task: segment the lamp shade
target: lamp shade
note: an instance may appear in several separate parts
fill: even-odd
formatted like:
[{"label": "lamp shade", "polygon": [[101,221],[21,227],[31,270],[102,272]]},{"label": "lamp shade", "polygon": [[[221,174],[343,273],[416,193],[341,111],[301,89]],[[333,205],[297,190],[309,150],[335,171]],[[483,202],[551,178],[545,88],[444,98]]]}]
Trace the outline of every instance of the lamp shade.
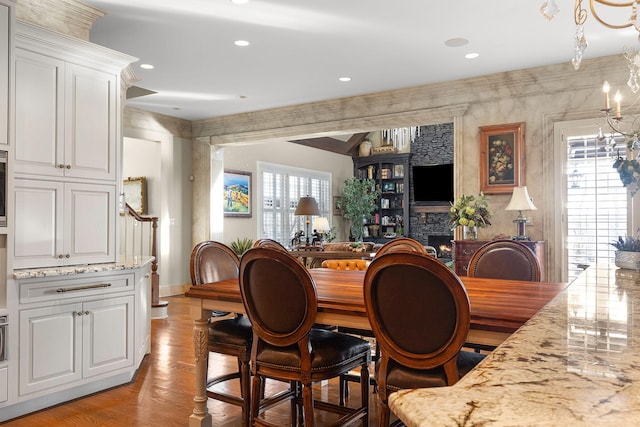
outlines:
[{"label": "lamp shade", "polygon": [[293,214],[297,215],[316,216],[320,214],[317,202],[316,202],[315,198],[308,196],[300,197],[295,213]]},{"label": "lamp shade", "polygon": [[323,231],[329,231],[330,229],[329,223],[327,218],[325,217],[316,217],[313,222],[313,228],[314,230]]},{"label": "lamp shade", "polygon": [[512,211],[537,210],[536,206],[532,202],[527,190],[526,186],[521,187],[514,187],[512,197],[505,210]]}]

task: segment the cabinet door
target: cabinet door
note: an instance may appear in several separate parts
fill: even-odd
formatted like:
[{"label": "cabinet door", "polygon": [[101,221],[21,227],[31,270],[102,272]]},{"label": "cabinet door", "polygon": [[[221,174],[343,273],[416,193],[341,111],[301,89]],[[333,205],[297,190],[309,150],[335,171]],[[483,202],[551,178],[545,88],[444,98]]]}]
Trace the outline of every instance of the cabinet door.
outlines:
[{"label": "cabinet door", "polygon": [[82,323],[82,305],[78,303],[20,311],[20,344],[19,348],[20,358],[20,380],[19,393],[22,395],[80,380],[82,375],[82,336],[81,331]]},{"label": "cabinet door", "polygon": [[65,109],[65,175],[69,177],[75,177],[105,180],[115,180],[116,150],[117,137],[116,132],[116,109],[118,102],[116,98],[116,87],[117,81],[115,75],[73,64],[66,64],[66,77],[65,88],[66,92]]},{"label": "cabinet door", "polygon": [[65,263],[71,264],[115,262],[115,223],[117,210],[116,205],[116,185],[102,185],[71,183],[66,183],[65,191],[64,250]]},{"label": "cabinet door", "polygon": [[133,308],[134,296],[127,296],[83,303],[84,315],[83,334],[84,352],[83,369],[84,377],[93,376],[118,369],[132,366],[134,361],[133,345],[134,341],[134,312]]},{"label": "cabinet door", "polygon": [[15,135],[16,141],[14,170],[18,173],[26,173],[38,175],[59,176],[64,176],[64,147],[62,143],[64,136],[63,118],[64,99],[63,95],[64,85],[63,77],[64,63],[49,57],[22,50],[16,48],[15,73]]},{"label": "cabinet door", "polygon": [[62,231],[63,227],[63,183],[47,181],[16,179],[14,183],[14,224],[15,228],[14,239],[14,268],[29,268],[45,266],[57,266],[62,264],[64,260]]},{"label": "cabinet door", "polygon": [[8,99],[9,77],[9,28],[9,7],[0,3],[0,144],[8,144]]}]

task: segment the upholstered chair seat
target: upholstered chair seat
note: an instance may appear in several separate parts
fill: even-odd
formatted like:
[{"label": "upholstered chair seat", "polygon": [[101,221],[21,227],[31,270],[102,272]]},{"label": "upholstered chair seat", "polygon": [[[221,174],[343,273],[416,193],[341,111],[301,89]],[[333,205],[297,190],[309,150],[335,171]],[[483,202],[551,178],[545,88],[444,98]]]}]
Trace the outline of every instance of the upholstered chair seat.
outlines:
[{"label": "upholstered chair seat", "polygon": [[322,268],[326,268],[342,270],[366,270],[370,262],[369,260],[355,259],[330,259],[328,260],[323,260],[322,265],[321,263]]}]

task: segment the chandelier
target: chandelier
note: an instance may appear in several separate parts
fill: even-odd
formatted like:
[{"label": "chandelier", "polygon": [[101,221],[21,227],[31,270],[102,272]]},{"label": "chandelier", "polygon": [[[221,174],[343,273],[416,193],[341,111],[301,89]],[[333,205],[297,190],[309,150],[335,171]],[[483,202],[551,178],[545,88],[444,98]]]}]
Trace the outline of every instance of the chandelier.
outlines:
[{"label": "chandelier", "polygon": [[[620,154],[620,150],[618,147],[613,167],[618,172],[623,186],[628,188],[632,197],[640,190],[640,154],[635,154],[640,151],[640,127],[638,121],[638,116],[632,116],[624,123],[621,108],[621,95],[618,89],[614,97],[615,108],[611,106],[609,97],[610,87],[609,83],[605,81],[602,88],[604,95],[604,108],[600,110],[604,113],[606,122],[611,131],[610,136],[607,138],[601,127],[596,137],[600,141],[606,140],[606,151],[613,152],[617,144],[616,137],[619,136],[626,138],[626,158]],[[632,105],[630,110],[637,111],[638,105]]]},{"label": "chandelier", "polygon": [[[618,3],[605,0],[589,0],[589,6],[592,16],[601,24],[608,28],[615,29],[621,29],[633,26],[640,34],[640,21],[637,11],[640,0]],[[572,62],[575,70],[579,69],[584,53],[588,45],[584,32],[583,25],[587,19],[588,13],[582,6],[583,0],[574,0],[574,21],[576,25],[576,30],[574,36],[575,48]],[[624,48],[624,56],[627,61],[630,72],[630,76],[627,84],[635,94],[640,88],[640,84],[638,80],[640,72],[640,54],[637,49],[628,46]],[[629,8],[629,17],[627,21],[619,24],[613,24],[606,21],[597,11],[597,7],[624,8]],[[546,19],[550,20],[557,16],[560,10],[555,0],[544,0],[540,10],[542,14]]]},{"label": "chandelier", "polygon": [[414,142],[416,138],[419,138],[421,134],[421,130],[420,126],[410,126],[410,127],[386,129],[381,130],[382,140],[382,144],[387,146],[392,145],[397,151],[403,151],[410,144]]}]

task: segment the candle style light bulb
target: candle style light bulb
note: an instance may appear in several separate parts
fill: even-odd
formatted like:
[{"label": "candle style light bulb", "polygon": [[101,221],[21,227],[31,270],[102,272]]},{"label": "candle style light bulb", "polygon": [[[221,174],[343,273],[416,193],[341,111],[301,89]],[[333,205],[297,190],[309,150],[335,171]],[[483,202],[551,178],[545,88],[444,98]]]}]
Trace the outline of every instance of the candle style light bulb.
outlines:
[{"label": "candle style light bulb", "polygon": [[614,99],[616,103],[616,114],[615,118],[618,119],[622,118],[621,117],[621,106],[620,108],[621,96],[620,91],[618,90],[615,95]]},{"label": "candle style light bulb", "polygon": [[605,110],[609,110],[610,109],[609,96],[610,86],[608,82],[608,81],[605,80],[602,89],[605,95]]}]

